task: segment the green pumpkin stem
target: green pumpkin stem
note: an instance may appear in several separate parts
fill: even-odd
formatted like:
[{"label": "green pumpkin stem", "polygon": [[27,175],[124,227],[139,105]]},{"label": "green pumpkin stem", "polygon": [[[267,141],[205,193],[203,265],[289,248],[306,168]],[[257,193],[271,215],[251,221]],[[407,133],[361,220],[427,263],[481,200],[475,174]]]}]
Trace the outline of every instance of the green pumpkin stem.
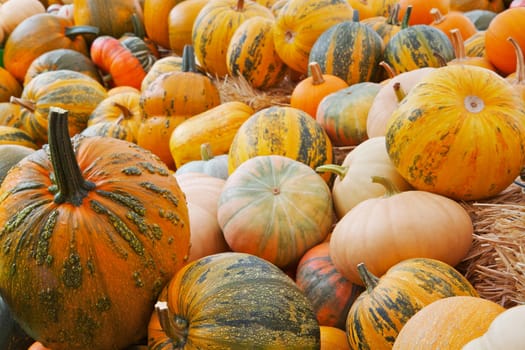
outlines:
[{"label": "green pumpkin stem", "polygon": [[142,21],[140,19],[137,13],[133,13],[131,16],[132,27],[133,29],[133,34],[139,38],[143,40],[146,36],[144,25]]},{"label": "green pumpkin stem", "polygon": [[196,67],[196,62],[195,57],[194,48],[192,45],[186,44],[183,49],[182,60],[182,64],[181,71],[184,72],[191,72],[198,73],[198,71]]},{"label": "green pumpkin stem", "polygon": [[211,146],[209,143],[203,143],[202,145],[201,143],[200,150],[201,158],[203,161],[207,161],[213,159],[214,157],[214,155],[212,151]]},{"label": "green pumpkin stem", "polygon": [[412,9],[412,5],[408,5],[406,9],[406,11],[403,17],[401,24],[401,29],[405,29],[409,27],[409,20],[411,15]]},{"label": "green pumpkin stem", "polygon": [[65,28],[65,34],[68,38],[72,39],[79,35],[89,35],[98,36],[100,31],[98,27],[86,25],[83,25],[79,26],[70,26]]},{"label": "green pumpkin stem", "polygon": [[56,186],[54,200],[55,203],[59,204],[67,202],[77,206],[81,205],[83,199],[89,191],[95,188],[95,184],[84,179],[77,161],[69,133],[68,126],[68,111],[57,107],[51,107],[48,118],[48,141],[50,157],[53,168],[54,175],[54,179]]},{"label": "green pumpkin stem", "polygon": [[158,301],[155,305],[155,312],[156,312],[161,326],[163,330],[170,339],[175,343],[171,344],[177,348],[181,348],[185,345],[187,337],[188,331],[188,323],[183,319],[179,317],[174,317],[170,312],[166,301]]},{"label": "green pumpkin stem", "polygon": [[406,93],[402,88],[400,82],[395,82],[393,85],[393,90],[398,102],[400,102],[405,98],[406,94]]},{"label": "green pumpkin stem", "polygon": [[525,61],[524,57],[523,52],[518,42],[512,37],[508,37],[507,39],[514,47],[516,54],[517,61],[516,70],[515,83],[518,84],[525,84]]},{"label": "green pumpkin stem", "polygon": [[9,101],[10,103],[18,105],[26,109],[32,113],[35,111],[36,107],[36,106],[35,102],[28,100],[27,100],[13,96],[11,96]]},{"label": "green pumpkin stem", "polygon": [[371,293],[373,290],[377,285],[379,281],[379,278],[371,273],[366,267],[364,263],[358,263],[357,268],[359,276],[363,283],[366,289],[367,293]]},{"label": "green pumpkin stem", "polygon": [[360,15],[358,10],[356,9],[354,9],[352,15],[352,21],[355,22],[360,22]]},{"label": "green pumpkin stem", "polygon": [[387,18],[386,23],[390,25],[397,25],[399,24],[398,15],[399,17],[400,4],[398,3],[397,2],[394,6],[390,6],[390,9],[389,14]]},{"label": "green pumpkin stem", "polygon": [[329,172],[336,174],[341,180],[345,177],[348,171],[348,166],[344,166],[335,164],[327,164],[316,167],[315,171],[318,172],[322,173]]},{"label": "green pumpkin stem", "polygon": [[397,194],[401,193],[401,192],[397,187],[390,179],[380,176],[372,176],[371,179],[373,183],[381,184],[381,185],[385,187],[385,192],[384,197],[390,197]]}]

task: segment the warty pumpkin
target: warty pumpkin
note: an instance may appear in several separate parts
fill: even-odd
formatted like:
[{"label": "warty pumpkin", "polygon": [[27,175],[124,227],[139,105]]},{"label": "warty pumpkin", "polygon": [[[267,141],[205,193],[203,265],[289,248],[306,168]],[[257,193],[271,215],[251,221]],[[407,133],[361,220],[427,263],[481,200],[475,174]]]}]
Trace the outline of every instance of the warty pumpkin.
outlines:
[{"label": "warty pumpkin", "polygon": [[[130,143],[112,138],[68,136],[67,111],[52,107],[49,117],[49,146],[41,149],[26,157],[9,172],[0,188],[0,242],[4,248],[1,253],[0,266],[0,290],[10,308],[24,330],[36,340],[55,350],[96,348],[103,349],[123,348],[138,341],[144,336],[154,302],[164,285],[185,262],[189,251],[189,225],[186,203],[176,180],[169,172],[166,166],[150,153]],[[34,291],[28,298],[27,290]]]},{"label": "warty pumpkin", "polygon": [[[399,334],[414,315],[426,306],[437,300],[441,300],[457,296],[466,296],[477,297],[478,293],[466,278],[451,266],[438,260],[423,258],[413,258],[404,260],[393,266],[384,275],[375,275],[368,271],[366,264],[359,264],[359,271],[366,288],[353,303],[348,314],[346,328],[350,348],[362,350],[368,349],[381,350],[391,349]],[[413,345],[419,344],[412,339]],[[455,313],[457,309],[450,309]]]},{"label": "warty pumpkin", "polygon": [[[394,112],[387,127],[386,142],[389,155],[393,163],[403,177],[416,189],[434,192],[457,199],[466,200],[474,200],[494,196],[510,185],[518,175],[525,161],[525,111],[523,102],[510,83],[497,74],[487,69],[466,65],[452,65],[435,69],[423,78],[409,93]],[[432,103],[428,103],[428,95],[432,95]],[[466,169],[462,172],[457,172],[459,168]]]},{"label": "warty pumpkin", "polygon": [[188,264],[173,277],[167,286],[166,299],[159,298],[154,316],[159,318],[156,328],[154,320],[151,324],[148,340],[148,347],[152,350],[170,349],[183,347],[187,349],[199,349],[205,347],[251,349],[320,349],[320,329],[310,304],[292,280],[282,271],[265,260],[249,254],[230,252],[216,254],[199,259]]}]

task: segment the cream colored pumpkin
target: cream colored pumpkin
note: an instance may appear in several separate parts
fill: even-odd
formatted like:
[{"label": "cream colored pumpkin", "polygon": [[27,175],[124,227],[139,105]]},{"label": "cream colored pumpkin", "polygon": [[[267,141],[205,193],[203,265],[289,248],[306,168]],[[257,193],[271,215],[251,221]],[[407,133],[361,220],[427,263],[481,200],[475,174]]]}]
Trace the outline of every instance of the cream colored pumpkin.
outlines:
[{"label": "cream colored pumpkin", "polygon": [[25,19],[35,14],[47,12],[44,6],[39,0],[9,0],[0,5],[0,26],[3,30],[6,37],[12,32],[17,25]]}]

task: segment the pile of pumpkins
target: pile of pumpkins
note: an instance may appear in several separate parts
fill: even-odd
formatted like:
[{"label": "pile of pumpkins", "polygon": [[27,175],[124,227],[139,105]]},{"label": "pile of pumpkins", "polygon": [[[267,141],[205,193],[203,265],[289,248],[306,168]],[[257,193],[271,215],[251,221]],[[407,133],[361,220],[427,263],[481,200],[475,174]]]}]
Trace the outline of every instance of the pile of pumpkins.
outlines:
[{"label": "pile of pumpkins", "polygon": [[[501,305],[483,298],[457,268],[470,252],[474,233],[472,219],[462,203],[492,198],[520,179],[525,161],[525,32],[520,28],[525,12],[519,1],[401,0],[47,0],[0,0],[0,348],[5,349],[281,349],[524,349],[525,305]],[[220,86],[230,79],[241,79],[260,95],[282,88],[290,102],[257,108],[248,100],[232,100]],[[336,149],[349,149],[341,163],[335,160]]]}]

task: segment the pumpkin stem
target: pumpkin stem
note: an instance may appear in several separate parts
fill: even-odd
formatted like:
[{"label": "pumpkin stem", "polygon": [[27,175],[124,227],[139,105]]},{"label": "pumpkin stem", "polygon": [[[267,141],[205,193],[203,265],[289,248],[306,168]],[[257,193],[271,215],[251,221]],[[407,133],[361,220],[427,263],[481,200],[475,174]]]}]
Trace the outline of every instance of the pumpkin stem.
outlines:
[{"label": "pumpkin stem", "polygon": [[367,293],[371,293],[373,290],[377,285],[379,281],[378,277],[374,275],[368,270],[363,262],[362,262],[357,265],[357,268],[359,276],[363,283],[366,288]]},{"label": "pumpkin stem", "polygon": [[20,106],[26,109],[31,112],[34,112],[36,108],[36,106],[35,102],[28,100],[23,99],[13,96],[11,96],[9,102]]},{"label": "pumpkin stem", "polygon": [[525,83],[525,61],[522,49],[521,48],[517,41],[512,37],[508,37],[507,39],[514,47],[516,54],[517,59],[516,74],[516,84],[521,84]]},{"label": "pumpkin stem", "polygon": [[133,29],[133,34],[139,38],[143,40],[145,40],[144,39],[146,35],[144,25],[137,14],[138,13],[133,13],[131,16],[132,27]]},{"label": "pumpkin stem", "polygon": [[68,111],[57,107],[51,107],[48,119],[48,142],[50,157],[53,168],[55,185],[51,186],[49,190],[55,193],[54,202],[58,204],[67,202],[77,206],[81,205],[83,199],[89,191],[95,188],[95,183],[84,180],[77,161],[69,133],[68,126]]},{"label": "pumpkin stem", "polygon": [[399,17],[400,4],[398,3],[397,2],[394,6],[390,6],[390,9],[389,14],[387,18],[386,23],[390,25],[397,25],[399,24],[398,15]]},{"label": "pumpkin stem", "polygon": [[129,109],[125,106],[117,102],[113,102],[112,105],[120,110],[122,115],[125,118],[123,119],[128,119],[132,117],[133,115]]},{"label": "pumpkin stem", "polygon": [[408,5],[406,9],[406,11],[403,17],[401,24],[401,29],[405,29],[409,27],[409,20],[411,15],[412,9],[412,5]]},{"label": "pumpkin stem", "polygon": [[352,17],[352,21],[355,22],[359,22],[360,20],[360,15],[357,9],[353,9]]},{"label": "pumpkin stem", "polygon": [[452,42],[454,51],[455,52],[456,60],[463,60],[467,58],[465,50],[464,41],[462,37],[461,33],[458,28],[454,28],[449,31],[451,35]]},{"label": "pumpkin stem", "polygon": [[402,89],[401,84],[400,82],[395,82],[393,85],[393,90],[398,102],[401,102],[406,96],[406,92]]},{"label": "pumpkin stem", "polygon": [[189,72],[198,73],[196,66],[196,63],[194,51],[194,47],[188,44],[183,47],[182,64],[181,71],[184,72]]},{"label": "pumpkin stem", "polygon": [[438,8],[433,8],[430,10],[430,14],[433,16],[434,22],[432,23],[436,24],[439,24],[443,22],[445,19],[445,18],[441,13]]},{"label": "pumpkin stem", "polygon": [[396,76],[397,74],[392,66],[386,62],[385,61],[381,61],[379,64],[380,66],[384,68],[387,73],[390,79]]},{"label": "pumpkin stem", "polygon": [[80,35],[86,35],[90,34],[94,36],[98,36],[100,31],[98,27],[86,25],[81,25],[83,26],[70,26],[65,28],[65,34],[68,38],[73,39],[77,36]]},{"label": "pumpkin stem", "polygon": [[185,345],[187,336],[187,322],[179,317],[172,317],[170,312],[166,301],[158,301],[155,305],[155,312],[156,312],[161,326],[164,331],[169,338],[174,341],[173,347],[180,348]]},{"label": "pumpkin stem", "polygon": [[309,65],[310,70],[312,75],[312,85],[317,85],[321,84],[325,82],[320,66],[317,62],[311,62]]},{"label": "pumpkin stem", "polygon": [[213,153],[211,149],[211,145],[208,143],[203,143],[202,145],[201,143],[200,149],[201,159],[205,161],[207,161],[213,159],[214,157]]},{"label": "pumpkin stem", "polygon": [[236,6],[235,10],[239,12],[242,12],[244,9],[244,0],[238,0]]},{"label": "pumpkin stem", "polygon": [[348,166],[344,166],[335,164],[327,164],[316,167],[315,171],[318,172],[324,173],[326,172],[330,172],[336,174],[341,180],[344,178],[348,171]]},{"label": "pumpkin stem", "polygon": [[397,194],[401,193],[401,192],[397,187],[390,179],[380,176],[372,176],[371,178],[373,183],[381,184],[381,185],[385,187],[385,192],[384,197],[390,197]]}]

